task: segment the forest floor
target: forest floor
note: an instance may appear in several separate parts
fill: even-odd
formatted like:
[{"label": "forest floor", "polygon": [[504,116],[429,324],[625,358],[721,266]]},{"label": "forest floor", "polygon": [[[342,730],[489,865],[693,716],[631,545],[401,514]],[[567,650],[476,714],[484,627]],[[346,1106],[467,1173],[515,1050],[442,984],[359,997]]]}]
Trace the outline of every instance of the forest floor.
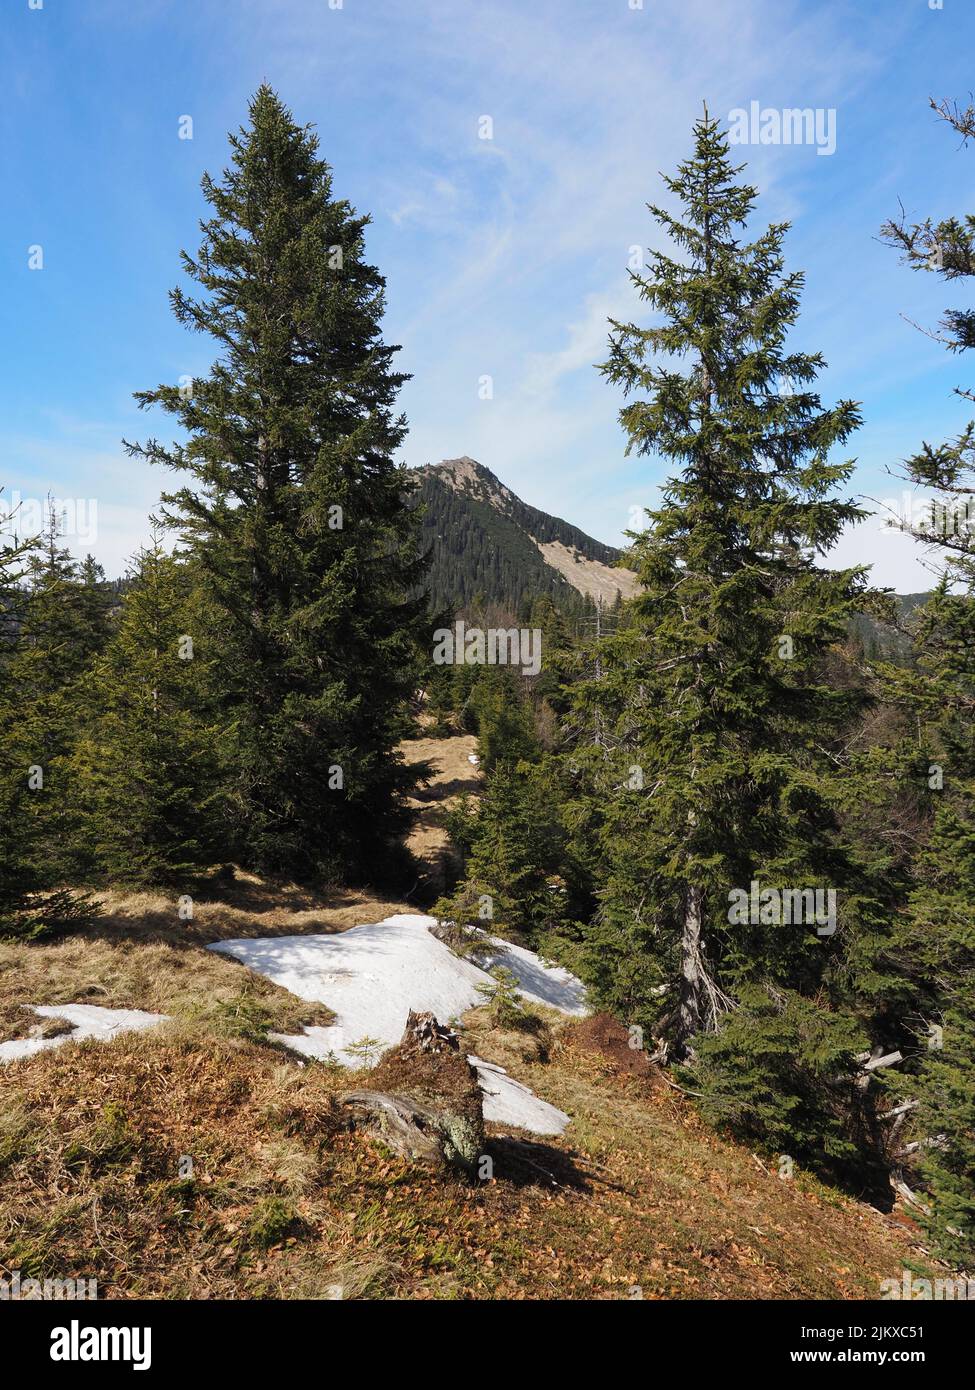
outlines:
[{"label": "forest floor", "polygon": [[[227,938],[338,932],[418,905],[349,891],[327,896],[238,874],[215,876],[199,895],[189,922],[163,894],[106,894],[102,921],[62,940],[0,945],[0,1040],[22,1031],[22,1005],[80,1003],[164,1013],[167,1023],[108,1042],[73,1043],[0,1068],[0,1273],[55,1277],[95,1277],[101,1298],[746,1298],[877,1298],[881,1280],[936,1273],[908,1216],[878,1212],[801,1172],[782,1180],[772,1160],[714,1134],[661,1075],[635,1061],[618,1026],[605,1019],[577,1021],[545,1009],[535,1034],[498,1029],[482,1007],[464,1015],[465,1047],[495,1062],[573,1118],[564,1136],[542,1142],[489,1125],[493,1178],[475,1184],[393,1159],[380,1145],[336,1126],[334,1097],[369,1077],[297,1058],[267,1036],[330,1020],[328,1009],[303,1001],[206,946]],[[438,762],[417,844],[433,864],[443,848],[438,812],[449,799],[477,786],[472,739],[413,740],[409,756]]]}]

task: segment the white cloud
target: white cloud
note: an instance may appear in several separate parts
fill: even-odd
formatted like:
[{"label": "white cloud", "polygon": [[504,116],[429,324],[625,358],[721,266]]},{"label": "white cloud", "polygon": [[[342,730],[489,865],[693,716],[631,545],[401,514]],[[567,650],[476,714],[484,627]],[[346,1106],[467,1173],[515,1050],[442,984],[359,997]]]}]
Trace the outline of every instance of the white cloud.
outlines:
[{"label": "white cloud", "polygon": [[[466,452],[480,458],[520,494],[607,539],[619,539],[633,506],[654,497],[661,470],[646,460],[624,459],[618,395],[591,367],[605,356],[608,318],[638,318],[643,310],[626,275],[629,249],[659,236],[644,203],[669,200],[659,176],[688,155],[690,128],[705,99],[718,117],[757,98],[764,105],[837,106],[839,147],[830,160],[803,149],[741,147],[750,180],[760,186],[762,219],[797,219],[790,247],[803,238],[804,217],[821,206],[825,166],[845,159],[852,115],[910,21],[883,8],[854,18],[845,4],[809,6],[798,0],[648,0],[640,11],[621,0],[569,6],[562,0],[489,0],[473,6],[442,0],[347,1],[340,12],[317,0],[244,0],[235,8],[210,0],[197,20],[201,37],[219,20],[224,60],[234,73],[213,96],[210,125],[229,109],[228,127],[242,118],[239,90],[266,78],[278,86],[300,120],[317,121],[326,159],[335,140],[361,156],[336,170],[336,192],[347,197],[350,181],[364,210],[373,210],[391,302],[387,337],[404,345],[402,368],[415,374],[402,397],[413,428],[403,454],[411,464]],[[73,486],[105,496],[104,564],[115,569],[146,533],[144,517],[172,480],[159,470],[124,459],[115,432],[65,423],[46,455],[38,438],[20,459],[31,479],[70,475]],[[846,382],[882,359],[889,333],[879,315],[850,335],[843,300],[851,285],[876,286],[874,263],[834,275],[834,305],[824,291],[799,328],[804,346],[832,334]],[[874,435],[876,459],[906,451],[881,432]],[[852,544],[887,558],[879,536],[867,530]],[[495,377],[494,400],[478,400],[476,382],[485,373]],[[477,139],[477,120],[486,113],[494,120],[494,140]],[[823,240],[820,221],[809,236],[815,253]],[[890,176],[878,163],[877,184]]]}]

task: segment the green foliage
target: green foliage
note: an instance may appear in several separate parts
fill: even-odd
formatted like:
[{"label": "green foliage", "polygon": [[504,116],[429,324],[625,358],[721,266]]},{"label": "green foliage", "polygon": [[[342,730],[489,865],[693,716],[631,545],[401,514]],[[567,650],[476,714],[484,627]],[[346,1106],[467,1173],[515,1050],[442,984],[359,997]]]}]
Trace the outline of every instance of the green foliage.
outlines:
[{"label": "green foliage", "polygon": [[197,299],[178,289],[170,296],[178,321],[215,339],[223,354],[189,392],[168,384],[138,395],[141,406],[159,406],[176,417],[188,440],[169,449],[154,440],[128,447],[133,454],[189,474],[192,483],[165,497],[166,517],[179,530],[213,613],[214,689],[218,719],[227,736],[226,789],[239,858],[259,870],[334,878],[366,873],[389,857],[389,843],[409,820],[402,797],[413,776],[393,750],[406,728],[405,705],[415,685],[424,601],[415,595],[423,577],[416,515],[407,504],[407,481],[392,457],[406,434],[394,400],[406,376],[392,368],[396,349],[382,343],[384,280],[363,254],[366,219],[332,193],[332,175],[311,132],[296,125],[278,97],[265,85],[251,102],[249,126],[231,139],[232,162],[219,182],[206,176],[202,187],[212,209],[197,256],[183,255],[184,271],[201,289]]},{"label": "green foliage", "polygon": [[250,1246],[262,1250],[266,1250],[281,1243],[293,1233],[300,1223],[297,1213],[291,1203],[281,1196],[271,1195],[262,1197],[256,1205],[247,1230],[247,1241]]},{"label": "green foliage", "polygon": [[[899,751],[904,777],[920,811],[919,850],[912,866],[914,886],[895,941],[898,966],[914,993],[915,1035],[904,1050],[915,1060],[905,1088],[919,1104],[904,1134],[913,1134],[929,1212],[927,1223],[939,1255],[961,1268],[975,1265],[975,859],[975,514],[975,421],[953,439],[935,446],[926,442],[906,464],[906,482],[935,494],[928,516],[906,519],[905,528],[942,562],[941,583],[922,610],[915,638],[916,662],[908,668],[885,668],[886,696],[904,713],[906,729]],[[975,276],[975,217],[968,215],[910,225],[903,219],[883,227],[885,239],[900,250],[910,266],[952,283]],[[942,324],[950,351],[962,352],[975,346],[975,313],[970,309],[947,310]],[[975,111],[935,106],[965,143],[975,132]],[[957,394],[973,400],[973,391],[959,388]]]},{"label": "green foliage", "polygon": [[85,693],[93,716],[73,755],[72,766],[86,809],[83,843],[88,853],[88,871],[119,882],[141,884],[173,882],[219,857],[226,799],[222,790],[221,735],[210,706],[209,689],[216,675],[210,623],[189,565],[166,554],[158,539],[138,555],[110,643],[90,670]]},{"label": "green foliage", "polygon": [[470,698],[470,705],[476,724],[481,765],[489,773],[500,760],[512,765],[524,759],[533,759],[538,756],[539,748],[534,729],[531,708],[521,689],[521,677],[509,666],[485,666],[473,668],[479,673]]},{"label": "green foliage", "polygon": [[[634,984],[660,980],[666,991],[641,1002],[684,1049],[697,1031],[712,1031],[744,981],[814,989],[834,954],[809,930],[728,929],[729,890],[757,878],[770,885],[841,885],[851,871],[836,831],[837,763],[828,752],[861,707],[861,693],[823,681],[824,653],[843,636],[863,585],[861,571],[825,571],[815,560],[861,512],[834,492],[850,475],[851,461],[829,461],[829,447],[844,442],[861,419],[852,401],[825,408],[812,388],[823,359],[785,346],[797,316],[802,276],[783,269],[783,227],[771,227],[751,243],[740,239],[756,194],[737,180],[716,122],[704,118],[694,126],[694,154],[666,184],[683,208],[683,218],[650,208],[683,259],[654,251],[647,274],[632,277],[646,304],[663,319],[657,328],[615,324],[604,374],[631,398],[619,415],[633,451],[660,454],[677,467],[632,551],[644,587],[632,605],[635,619],[601,646],[599,679],[580,688],[580,703],[597,715],[597,751],[584,762],[588,794],[600,802],[607,865],[597,943],[623,963],[622,1001],[633,1007]],[[656,969],[636,970],[629,959],[650,950]],[[683,374],[662,353],[687,361]]]},{"label": "green foliage", "polygon": [[[829,571],[819,558],[862,512],[839,493],[853,465],[829,456],[860,423],[853,401],[826,408],[813,387],[823,359],[791,348],[803,276],[784,270],[782,224],[744,240],[757,194],[739,181],[717,123],[705,117],[695,125],[693,154],[666,183],[681,213],[650,208],[675,250],[650,252],[648,271],[631,277],[657,326],[614,324],[604,375],[628,397],[620,415],[632,452],[661,455],[674,468],[630,553],[643,586],[614,633],[596,647],[592,678],[576,685],[570,727],[576,771],[564,818],[599,887],[599,906],[587,934],[587,960],[597,1002],[646,1027],[692,1065],[706,1105],[733,1104],[766,1139],[791,1133],[793,1149],[818,1137],[835,1150],[841,1132],[819,1100],[823,1067],[850,1067],[848,1043],[860,1005],[849,966],[863,922],[878,923],[874,883],[843,836],[841,820],[854,768],[842,753],[866,700],[858,683],[836,684],[829,667],[832,648],[844,640],[865,588],[862,570]],[[728,895],[755,880],[767,888],[810,887],[839,892],[837,933],[820,936],[812,922],[731,921]],[[769,1080],[771,1059],[789,1045],[795,1076]]]},{"label": "green foliage", "polygon": [[19,540],[0,534],[0,939],[29,940],[93,919],[98,910],[87,896],[72,894],[55,881],[65,862],[59,838],[67,821],[57,795],[62,790],[61,767],[76,717],[68,694],[88,656],[102,638],[104,615],[87,587],[97,583],[97,574],[87,565],[82,577],[57,544],[57,526],[52,516],[43,554],[35,539]]},{"label": "green foliage", "polygon": [[218,1001],[207,1015],[208,1023],[219,1034],[257,1044],[266,1043],[273,1020],[270,1010],[245,989],[231,999]]},{"label": "green foliage", "polygon": [[835,1174],[852,1168],[859,1152],[850,1135],[856,1132],[859,1108],[855,1086],[849,1080],[855,1069],[854,1056],[864,1046],[864,1037],[853,1017],[824,1009],[794,992],[776,994],[752,984],[741,987],[735,1010],[727,1015],[719,1032],[699,1037],[697,1063],[678,1074],[702,1094],[701,1111],[715,1125],[817,1169]]},{"label": "green foliage", "polygon": [[438,903],[437,914],[492,930],[501,928],[533,939],[541,931],[565,930],[570,919],[571,902],[563,875],[567,872],[566,839],[559,817],[557,771],[553,763],[511,765],[499,762],[490,777],[476,813],[467,817],[455,831],[461,843],[469,845],[464,884],[454,899]]},{"label": "green foliage", "polygon": [[31,881],[35,887],[52,887],[77,876],[78,864],[74,852],[81,838],[85,809],[72,782],[70,755],[89,713],[82,689],[86,669],[108,639],[110,594],[104,589],[102,572],[90,559],[80,567],[59,543],[59,521],[50,508],[45,536],[28,551],[24,586],[13,602],[17,618],[16,640],[8,656],[10,689],[16,692],[16,709],[4,734],[10,760],[20,771],[16,809],[17,831],[31,847]]},{"label": "green foliage", "polygon": [[356,1059],[363,1068],[370,1067],[374,1064],[383,1045],[381,1040],[364,1034],[362,1037],[347,1045],[345,1051]]},{"label": "green foliage", "polygon": [[483,997],[493,1024],[500,1028],[527,1031],[531,1028],[531,1019],[518,992],[518,981],[511,971],[502,966],[497,966],[488,970],[494,981],[492,985],[478,985],[478,992]]}]

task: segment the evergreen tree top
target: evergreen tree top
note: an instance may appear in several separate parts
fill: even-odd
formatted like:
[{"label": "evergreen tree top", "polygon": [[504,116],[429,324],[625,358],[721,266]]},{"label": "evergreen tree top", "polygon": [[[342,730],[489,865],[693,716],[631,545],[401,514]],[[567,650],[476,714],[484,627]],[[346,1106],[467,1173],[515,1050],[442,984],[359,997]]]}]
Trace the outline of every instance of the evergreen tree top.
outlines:
[{"label": "evergreen tree top", "polygon": [[[311,128],[299,126],[276,94],[264,84],[250,103],[250,124],[229,137],[233,157],[219,180],[204,174],[201,188],[214,213],[200,222],[204,242],[197,253],[181,252],[182,269],[204,292],[197,297],[181,286],[169,292],[174,314],[182,325],[213,337],[222,349],[208,377],[135,394],[141,407],[159,405],[177,417],[190,439],[166,448],[156,440],[126,446],[131,454],[197,473],[209,490],[245,503],[269,489],[273,494],[310,478],[320,449],[354,448],[349,464],[364,461],[381,469],[405,432],[405,422],[393,414],[396,394],[408,375],[391,369],[398,347],[382,341],[385,280],[365,259],[364,232],[370,219],[333,195],[331,167],[318,155],[318,139]],[[177,499],[190,527],[202,520],[199,505],[184,492]]]},{"label": "evergreen tree top", "polygon": [[707,113],[694,124],[694,152],[665,183],[683,207],[679,216],[651,203],[649,210],[682,257],[652,250],[646,272],[630,271],[640,296],[663,320],[648,328],[612,321],[609,359],[599,369],[631,399],[619,414],[632,452],[657,453],[678,462],[682,471],[665,486],[666,507],[651,515],[659,539],[686,537],[698,526],[702,544],[696,547],[705,569],[732,550],[748,550],[753,561],[777,552],[827,551],[846,524],[865,515],[853,502],[828,498],[833,489],[851,475],[853,460],[830,462],[829,449],[844,442],[860,423],[859,407],[849,399],[825,409],[812,383],[825,364],[821,355],[792,351],[786,340],[799,312],[803,274],[785,271],[782,243],[789,224],[773,224],[754,241],[744,237],[757,194],[752,186],[737,182],[741,169],[730,161],[728,138]]}]

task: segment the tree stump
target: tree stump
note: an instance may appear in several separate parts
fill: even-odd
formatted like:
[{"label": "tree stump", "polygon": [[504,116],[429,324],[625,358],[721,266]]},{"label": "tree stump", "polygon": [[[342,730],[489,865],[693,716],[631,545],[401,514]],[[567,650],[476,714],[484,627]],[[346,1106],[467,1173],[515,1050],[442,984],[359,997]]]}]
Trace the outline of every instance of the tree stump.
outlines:
[{"label": "tree stump", "polygon": [[484,1149],[482,1097],[476,1073],[461,1053],[456,1033],[437,1022],[433,1014],[410,1012],[401,1042],[386,1054],[372,1074],[376,1089],[354,1091],[341,1098],[350,1115],[350,1126],[373,1134],[395,1153],[412,1161],[459,1166],[469,1173],[473,1172]]}]

